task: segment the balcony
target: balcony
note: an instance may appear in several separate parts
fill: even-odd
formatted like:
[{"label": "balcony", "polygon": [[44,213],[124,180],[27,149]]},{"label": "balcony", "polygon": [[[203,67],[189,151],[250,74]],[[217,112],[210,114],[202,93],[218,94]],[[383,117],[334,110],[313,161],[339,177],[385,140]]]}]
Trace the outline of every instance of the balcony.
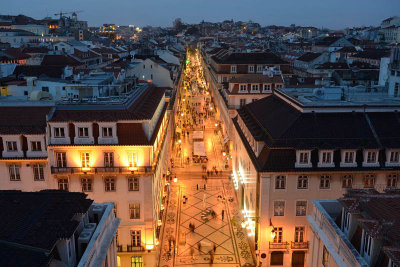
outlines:
[{"label": "balcony", "polygon": [[123,252],[123,246],[121,245],[117,245],[117,252]]},{"label": "balcony", "polygon": [[309,248],[309,242],[307,241],[305,242],[291,242],[291,249],[296,249],[305,250]]},{"label": "balcony", "polygon": [[269,249],[288,249],[289,243],[287,242],[280,242],[282,243],[274,242],[269,242]]},{"label": "balcony", "polygon": [[110,173],[127,174],[136,174],[151,173],[152,171],[152,167],[150,166],[142,166],[133,168],[129,167],[93,167],[89,168],[75,167],[51,167],[51,173],[54,174],[85,174],[89,173],[92,174],[103,173],[107,173],[112,174]]},{"label": "balcony", "polygon": [[127,248],[127,250],[125,251],[130,252],[139,252],[144,251],[144,248],[141,246],[134,246],[128,245]]}]

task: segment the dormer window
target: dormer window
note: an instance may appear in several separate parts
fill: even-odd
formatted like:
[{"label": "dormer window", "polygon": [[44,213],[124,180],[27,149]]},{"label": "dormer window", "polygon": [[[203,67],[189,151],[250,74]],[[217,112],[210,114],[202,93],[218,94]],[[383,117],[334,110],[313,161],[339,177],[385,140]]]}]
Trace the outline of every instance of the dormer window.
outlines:
[{"label": "dormer window", "polygon": [[352,150],[343,150],[341,153],[341,161],[340,166],[343,167],[356,167],[357,165],[356,160],[355,162],[356,156],[356,151]]},{"label": "dormer window", "polygon": [[254,65],[249,65],[248,70],[249,73],[254,73]]},{"label": "dormer window", "polygon": [[252,87],[252,91],[258,91],[259,89],[259,85],[257,84],[253,84]]},{"label": "dormer window", "polygon": [[365,151],[364,152],[364,159],[363,166],[377,166],[379,165],[378,160],[378,151],[376,150],[367,150]]},{"label": "dormer window", "polygon": [[271,91],[271,85],[269,84],[264,84],[264,91]]},{"label": "dormer window", "polygon": [[59,138],[64,138],[65,136],[65,131],[63,127],[55,127],[54,130],[54,137]]},{"label": "dormer window", "polygon": [[247,92],[247,85],[243,84],[240,84],[239,89],[240,92]]},{"label": "dormer window", "polygon": [[88,138],[89,136],[89,128],[87,127],[78,127],[78,136],[81,138]]},{"label": "dormer window", "polygon": [[18,151],[17,144],[17,142],[15,141],[8,141],[6,142],[7,150],[7,151],[11,152],[15,152]]},{"label": "dormer window", "polygon": [[387,159],[385,165],[388,166],[395,166],[400,164],[400,151],[398,150],[387,150],[386,153],[386,157]]},{"label": "dormer window", "polygon": [[319,154],[319,161],[318,166],[321,167],[334,167],[333,158],[333,151],[320,151]]},{"label": "dormer window", "polygon": [[296,156],[297,161],[296,162],[295,167],[312,167],[312,165],[310,161],[311,151],[297,151]]},{"label": "dormer window", "polygon": [[369,259],[371,255],[372,245],[372,238],[364,229],[363,232],[363,238],[361,246],[362,248],[362,256],[363,256]]},{"label": "dormer window", "polygon": [[263,66],[261,65],[257,65],[257,73],[262,73],[263,71]]},{"label": "dormer window", "polygon": [[112,131],[112,127],[104,127],[102,128],[103,130],[103,137],[112,137],[113,135]]},{"label": "dormer window", "polygon": [[231,65],[230,73],[231,72],[232,73],[236,73],[237,71],[237,66],[235,65]]}]

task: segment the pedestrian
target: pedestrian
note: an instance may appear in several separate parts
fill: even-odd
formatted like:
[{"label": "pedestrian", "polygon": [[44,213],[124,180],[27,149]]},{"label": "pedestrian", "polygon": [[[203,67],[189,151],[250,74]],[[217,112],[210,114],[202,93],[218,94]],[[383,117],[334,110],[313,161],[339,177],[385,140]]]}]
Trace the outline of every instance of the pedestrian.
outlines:
[{"label": "pedestrian", "polygon": [[199,241],[197,244],[198,249],[200,254],[202,254],[201,248],[201,244]]},{"label": "pedestrian", "polygon": [[204,190],[206,190],[206,184],[204,184]]},{"label": "pedestrian", "polygon": [[222,221],[224,221],[224,216],[225,212],[226,211],[222,210],[222,215],[221,213]]},{"label": "pedestrian", "polygon": [[214,242],[213,247],[214,254],[216,251],[216,246]]},{"label": "pedestrian", "polygon": [[199,185],[197,184],[196,188],[197,186],[197,190],[199,190]]},{"label": "pedestrian", "polygon": [[190,251],[193,261],[194,259],[194,249],[195,248],[191,247]]}]

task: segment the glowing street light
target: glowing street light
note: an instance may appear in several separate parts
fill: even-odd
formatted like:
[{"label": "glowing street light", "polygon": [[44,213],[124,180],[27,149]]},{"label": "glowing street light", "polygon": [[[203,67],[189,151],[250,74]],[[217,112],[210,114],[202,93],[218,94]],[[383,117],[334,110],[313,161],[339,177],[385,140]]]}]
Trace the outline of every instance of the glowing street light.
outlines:
[{"label": "glowing street light", "polygon": [[176,176],[175,176],[173,180],[175,184],[178,180]]}]

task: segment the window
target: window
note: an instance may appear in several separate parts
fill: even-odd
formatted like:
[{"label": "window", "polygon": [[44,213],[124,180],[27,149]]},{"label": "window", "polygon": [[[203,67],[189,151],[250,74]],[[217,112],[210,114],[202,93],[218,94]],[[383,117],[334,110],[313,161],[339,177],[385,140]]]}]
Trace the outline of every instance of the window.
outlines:
[{"label": "window", "polygon": [[271,85],[269,84],[264,84],[264,91],[270,91],[271,89]]},{"label": "window", "polygon": [[58,179],[58,189],[61,190],[68,191],[69,189],[68,183],[68,179],[66,178],[61,178],[63,179]]},{"label": "window", "polygon": [[42,87],[42,91],[47,92],[49,92],[49,87]]},{"label": "window", "polygon": [[142,256],[132,256],[131,259],[131,267],[142,267],[143,265],[143,260]]},{"label": "window", "polygon": [[294,242],[304,242],[304,227],[295,227],[295,233]]},{"label": "window", "polygon": [[129,204],[130,214],[130,219],[140,219],[140,204]]},{"label": "window", "polygon": [[364,234],[363,242],[362,247],[363,245],[363,255],[367,255],[369,256],[371,255],[372,241],[372,237],[363,230]]},{"label": "window", "polygon": [[253,84],[252,87],[252,91],[258,91],[259,89],[259,85],[257,84]]},{"label": "window", "polygon": [[40,164],[33,164],[33,168],[34,178],[35,181],[44,181],[44,166]]},{"label": "window", "polygon": [[285,189],[286,183],[286,177],[284,176],[277,176],[275,180],[275,189]]},{"label": "window", "polygon": [[355,152],[353,151],[346,151],[344,154],[344,163],[350,164],[354,163],[355,156],[354,158],[354,156]]},{"label": "window", "polygon": [[321,163],[324,164],[328,164],[332,163],[332,152],[322,152],[321,155]]},{"label": "window", "polygon": [[257,65],[257,73],[259,73],[263,72],[263,66],[261,65]]},{"label": "window", "polygon": [[6,144],[7,147],[7,151],[12,152],[14,152],[18,150],[17,146],[17,142],[15,141],[7,141]]},{"label": "window", "polygon": [[283,228],[281,227],[276,227],[274,228],[275,234],[275,236],[273,242],[276,243],[282,243],[283,241]]},{"label": "window", "polygon": [[114,165],[114,159],[113,152],[104,152],[104,167],[113,167]]},{"label": "window", "polygon": [[321,175],[320,180],[320,189],[328,189],[330,188],[330,184],[331,176],[329,175]]},{"label": "window", "polygon": [[67,167],[66,154],[66,152],[56,152],[56,163],[58,168],[63,168]]},{"label": "window", "polygon": [[81,153],[81,158],[82,168],[89,168],[90,166],[90,154],[87,152],[83,152],[85,153]]},{"label": "window", "polygon": [[240,107],[244,107],[242,106],[246,105],[246,99],[240,99]]},{"label": "window", "polygon": [[283,265],[283,263],[284,253],[281,251],[273,251],[272,253],[271,251],[271,256],[270,265],[272,266],[279,265]]},{"label": "window", "polygon": [[237,71],[237,66],[235,65],[231,65],[231,69],[230,72],[232,73],[236,73]]},{"label": "window", "polygon": [[131,178],[128,178],[128,190],[131,191],[139,191],[139,179],[135,177]]},{"label": "window", "polygon": [[276,84],[276,88],[278,89],[282,89],[283,87],[283,85],[281,84]]},{"label": "window", "polygon": [[81,138],[85,138],[89,137],[89,128],[85,127],[78,127],[78,136]]},{"label": "window", "polygon": [[59,138],[64,138],[65,136],[64,128],[56,127],[58,128],[54,128],[54,137]]},{"label": "window", "polygon": [[247,90],[247,85],[243,84],[240,84],[239,88],[240,92],[246,92]]},{"label": "window", "polygon": [[[115,216],[116,218],[117,216],[117,204],[114,202],[113,212]],[[116,239],[118,239],[118,231],[116,234]],[[118,241],[117,242],[118,244]]]},{"label": "window", "polygon": [[283,201],[274,201],[274,216],[284,216],[285,202]]},{"label": "window", "polygon": [[308,201],[296,201],[296,216],[306,216],[307,202]]},{"label": "window", "polygon": [[254,65],[249,65],[248,68],[248,72],[250,73],[254,73]]},{"label": "window", "polygon": [[390,163],[399,163],[399,158],[400,160],[399,154],[400,152],[396,151],[391,151],[390,154]]},{"label": "window", "polygon": [[364,188],[373,188],[374,186],[375,179],[375,175],[373,174],[367,174],[366,176],[365,174],[364,181]]},{"label": "window", "polygon": [[298,176],[297,190],[298,189],[307,189],[308,187],[308,176],[304,175],[302,175]]},{"label": "window", "polygon": [[31,144],[31,150],[34,151],[39,151],[43,150],[41,148],[41,142],[39,141],[32,141]]},{"label": "window", "polygon": [[106,178],[105,181],[105,191],[108,192],[112,192],[116,190],[115,185],[115,179],[113,178]]},{"label": "window", "polygon": [[387,188],[396,188],[397,186],[397,174],[391,174],[387,175]]},{"label": "window", "polygon": [[310,152],[299,152],[299,163],[302,164],[309,164],[309,156]]},{"label": "window", "polygon": [[343,229],[348,230],[350,223],[350,213],[343,210],[344,215],[343,218]]},{"label": "window", "polygon": [[9,169],[10,179],[12,181],[20,181],[20,166],[15,164],[11,164],[13,165],[9,165]]},{"label": "window", "polygon": [[353,176],[351,175],[343,175],[342,180],[342,188],[352,188],[352,186]]},{"label": "window", "polygon": [[141,231],[139,230],[132,230],[131,233],[132,240],[131,241],[131,245],[134,247],[140,247],[141,245]]},{"label": "window", "polygon": [[137,167],[137,153],[135,152],[131,152],[133,153],[129,153],[128,157],[129,159],[129,167]]},{"label": "window", "polygon": [[92,192],[93,179],[89,178],[82,178],[81,182],[82,184],[82,191],[85,192]]},{"label": "window", "polygon": [[369,163],[375,163],[377,158],[376,157],[376,152],[374,151],[368,151],[367,154],[367,158],[366,162]]},{"label": "window", "polygon": [[101,128],[103,129],[103,137],[112,137],[113,135],[112,127],[105,127]]},{"label": "window", "polygon": [[322,262],[322,266],[327,267],[328,267],[329,257],[329,253],[326,247],[324,245],[323,249]]}]

